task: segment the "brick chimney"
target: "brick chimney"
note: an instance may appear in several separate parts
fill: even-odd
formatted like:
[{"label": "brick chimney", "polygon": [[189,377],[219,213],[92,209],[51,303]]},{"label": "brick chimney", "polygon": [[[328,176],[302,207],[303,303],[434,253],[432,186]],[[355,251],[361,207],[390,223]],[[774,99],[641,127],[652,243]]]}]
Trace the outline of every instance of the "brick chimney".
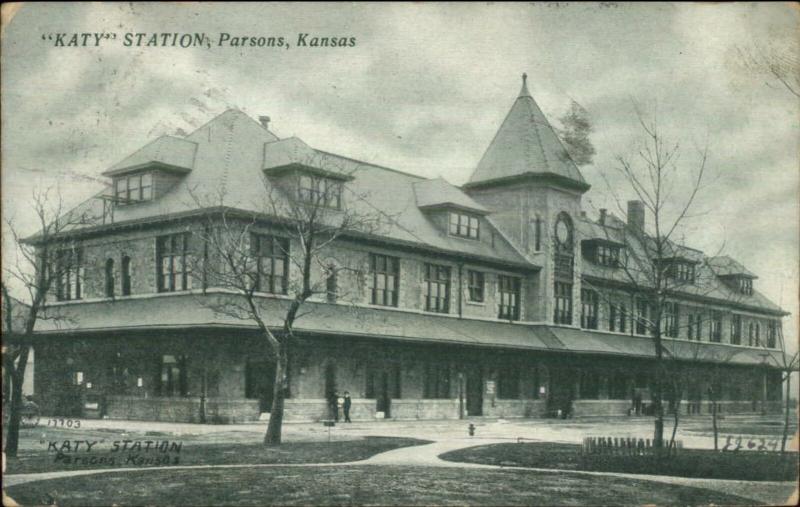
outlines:
[{"label": "brick chimney", "polygon": [[599,211],[600,213],[599,217],[599,221],[600,225],[605,225],[606,221],[607,213],[607,209],[603,208],[602,207]]},{"label": "brick chimney", "polygon": [[644,202],[637,200],[633,200],[627,202],[627,218],[628,224],[636,230],[644,233],[645,225],[645,211]]},{"label": "brick chimney", "polygon": [[271,120],[272,119],[268,116],[259,116],[259,121],[264,128],[267,129],[269,128],[269,124]]}]

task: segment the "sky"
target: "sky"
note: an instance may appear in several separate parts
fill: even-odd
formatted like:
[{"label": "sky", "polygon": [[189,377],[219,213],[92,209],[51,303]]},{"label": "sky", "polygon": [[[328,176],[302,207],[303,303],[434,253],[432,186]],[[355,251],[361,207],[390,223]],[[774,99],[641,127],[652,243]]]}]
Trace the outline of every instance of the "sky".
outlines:
[{"label": "sky", "polygon": [[[189,132],[231,106],[254,116],[270,115],[272,131],[281,138],[296,135],[314,147],[429,177],[443,177],[455,185],[466,182],[519,92],[522,72],[527,72],[530,92],[555,126],[574,100],[586,110],[594,129],[591,139],[597,152],[592,164],[580,169],[592,187],[582,201],[590,217],[603,207],[617,213],[615,196],[623,202],[633,196],[617,173],[618,157],[636,156],[642,136],[635,109],[657,121],[666,139],[679,145],[676,195],[688,191],[701,149],[708,148],[708,178],[697,200],[694,216],[680,233],[690,246],[734,257],[759,276],[755,287],[793,314],[784,322],[787,338],[796,339],[798,308],[798,150],[800,107],[798,99],[769,74],[744,65],[741,54],[778,52],[797,62],[799,10],[789,4],[576,4],[554,3],[530,4],[236,4],[77,3],[69,4],[25,4],[2,23],[2,204],[4,217],[25,233],[34,231],[29,209],[33,190],[57,185],[67,206],[81,202],[103,187],[102,171],[159,135]],[[124,33],[206,33],[211,47],[125,47]],[[221,32],[235,36],[285,37],[289,48],[218,46]],[[118,38],[83,47],[54,47],[54,34],[114,33]],[[355,37],[354,47],[298,47],[300,33],[323,37]],[[4,252],[9,252],[9,235],[3,231]]]}]

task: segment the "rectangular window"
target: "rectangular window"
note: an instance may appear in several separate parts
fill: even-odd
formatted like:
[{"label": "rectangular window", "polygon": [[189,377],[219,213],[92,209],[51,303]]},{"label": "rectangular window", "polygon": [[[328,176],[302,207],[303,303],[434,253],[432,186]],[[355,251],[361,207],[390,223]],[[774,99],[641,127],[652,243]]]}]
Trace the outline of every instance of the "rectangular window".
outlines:
[{"label": "rectangular window", "polygon": [[694,313],[688,315],[687,335],[687,339],[700,341],[701,337],[702,318],[700,313]]},{"label": "rectangular window", "polygon": [[767,340],[766,344],[767,348],[776,348],[777,342],[777,323],[773,321],[768,323],[767,330]]},{"label": "rectangular window", "polygon": [[581,327],[588,329],[598,329],[598,321],[597,317],[598,311],[598,300],[599,300],[597,292],[593,290],[583,289],[581,292],[581,303],[582,307],[581,320]]},{"label": "rectangular window", "polygon": [[602,244],[598,244],[595,248],[595,262],[601,265],[611,267],[619,267],[619,255],[620,251],[619,247]]},{"label": "rectangular window", "polygon": [[273,294],[288,294],[289,248],[289,239],[271,235],[255,235],[251,237],[251,248],[253,248],[253,255],[257,258],[256,267],[257,271],[256,290],[262,292]]},{"label": "rectangular window", "polygon": [[55,275],[56,287],[56,300],[61,301],[78,300],[82,299],[84,284],[83,248],[74,248],[70,249],[61,250],[56,253],[56,271]]},{"label": "rectangular window", "polygon": [[498,318],[508,320],[518,320],[520,313],[520,278],[502,275],[498,275],[499,306],[498,309]]},{"label": "rectangular window", "polygon": [[449,230],[451,235],[472,239],[479,239],[479,219],[475,216],[462,213],[450,212],[449,221]]},{"label": "rectangular window", "polygon": [[188,395],[187,380],[186,356],[164,355],[162,356],[158,388],[158,394],[161,396],[182,396],[184,397]]},{"label": "rectangular window", "polygon": [[423,397],[426,399],[445,399],[450,398],[450,366],[440,361],[434,361],[432,360],[425,363]]},{"label": "rectangular window", "polygon": [[712,314],[709,327],[709,341],[718,343],[721,342],[722,328],[722,313],[714,311]]},{"label": "rectangular window", "polygon": [[636,317],[635,330],[636,334],[643,335],[649,334],[650,318],[650,306],[647,300],[641,299],[636,300]]},{"label": "rectangular window", "polygon": [[519,399],[520,395],[520,370],[518,366],[511,364],[503,367],[498,370],[497,383],[497,395],[498,399]]},{"label": "rectangular window", "polygon": [[678,261],[674,261],[670,266],[669,273],[673,278],[681,282],[694,283],[695,275],[695,265],[688,262]]},{"label": "rectangular window", "polygon": [[135,175],[118,177],[115,182],[115,195],[117,204],[127,204],[131,203],[151,200],[153,197],[153,192],[152,173],[141,173]]},{"label": "rectangular window", "polygon": [[171,235],[158,237],[156,243],[158,278],[158,292],[170,292],[192,289],[191,264],[192,259],[188,252],[189,233],[180,233]]},{"label": "rectangular window", "polygon": [[484,302],[484,293],[485,281],[483,272],[468,270],[468,291],[469,301],[474,302]]},{"label": "rectangular window", "polygon": [[627,314],[626,304],[609,304],[609,330],[611,331],[626,332]]},{"label": "rectangular window", "polygon": [[731,343],[737,345],[741,344],[742,332],[742,320],[741,315],[733,314],[731,321]]},{"label": "rectangular window", "polygon": [[440,313],[448,313],[450,302],[450,267],[425,263],[425,310]]},{"label": "rectangular window", "polygon": [[390,306],[398,307],[399,273],[399,258],[376,254],[370,254],[370,261],[371,303],[375,305]]},{"label": "rectangular window", "polygon": [[752,295],[753,289],[752,279],[744,277],[739,277],[739,289],[742,294],[748,295]]},{"label": "rectangular window", "polygon": [[664,306],[664,312],[662,317],[664,334],[668,337],[678,338],[679,320],[679,305],[675,302],[666,302]]},{"label": "rectangular window", "polygon": [[341,182],[322,177],[309,175],[301,175],[299,179],[298,194],[300,200],[315,206],[323,206],[341,210],[341,202],[342,186]]},{"label": "rectangular window", "polygon": [[572,284],[561,282],[554,282],[555,302],[554,322],[557,324],[564,324],[568,325],[572,324]]}]

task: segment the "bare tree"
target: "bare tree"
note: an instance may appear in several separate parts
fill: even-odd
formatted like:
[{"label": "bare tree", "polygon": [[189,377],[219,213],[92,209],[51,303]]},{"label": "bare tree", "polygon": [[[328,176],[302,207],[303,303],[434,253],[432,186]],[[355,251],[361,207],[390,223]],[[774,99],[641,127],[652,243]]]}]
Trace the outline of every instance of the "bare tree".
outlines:
[{"label": "bare tree", "polygon": [[[347,186],[355,169],[344,172],[335,159],[320,154],[302,165],[313,168],[336,165],[337,180],[309,173],[304,176],[296,174],[272,180],[265,177],[264,209],[257,212],[248,212],[224,206],[225,194],[215,195],[218,205],[209,207],[209,201],[193,193],[196,206],[216,210],[208,214],[200,238],[205,252],[197,261],[205,279],[204,287],[222,289],[228,294],[203,296],[201,303],[219,314],[255,323],[269,356],[275,361],[274,387],[268,427],[264,439],[264,445],[280,445],[285,395],[288,385],[288,356],[297,339],[294,332],[295,322],[304,315],[301,311],[303,304],[315,296],[337,297],[330,281],[341,271],[350,269],[345,262],[338,262],[331,251],[334,242],[351,235],[371,234],[381,221],[378,215],[365,210],[365,196],[357,194]],[[279,310],[280,315],[269,314],[264,293],[286,293],[289,297],[288,305]],[[290,266],[271,264],[268,269],[264,264],[266,256],[285,258]],[[278,317],[282,322],[279,329],[273,324]],[[324,274],[318,279],[314,273]]]},{"label": "bare tree", "polygon": [[781,370],[781,383],[785,385],[784,401],[783,405],[784,417],[784,422],[782,435],[781,452],[785,452],[789,431],[791,400],[790,396],[791,390],[791,376],[800,368],[798,352],[796,351],[791,355],[788,354],[784,337],[782,331],[782,327],[777,329],[778,335],[778,345],[780,352],[779,357],[771,354],[767,357],[772,359],[773,364]]},{"label": "bare tree", "polygon": [[[5,451],[8,456],[17,456],[22,404],[22,387],[34,332],[37,321],[45,319],[59,320],[64,318],[54,311],[48,311],[47,298],[53,288],[63,292],[82,283],[82,271],[78,264],[76,244],[65,237],[65,233],[78,226],[94,223],[96,219],[91,213],[78,209],[66,212],[60,195],[52,189],[35,192],[32,197],[32,209],[39,231],[31,237],[22,238],[10,220],[6,219],[6,227],[16,246],[16,263],[4,258],[2,289],[4,327],[7,333],[4,337],[3,368],[11,382],[8,424]],[[11,296],[12,287],[24,292],[25,304]]]},{"label": "bare tree", "polygon": [[579,167],[591,164],[596,151],[591,141],[590,136],[594,130],[590,120],[588,112],[579,104],[576,101],[572,100],[569,110],[559,119],[562,126],[557,132],[565,147],[566,155]]},{"label": "bare tree", "polygon": [[[780,48],[776,46],[764,47],[755,43],[752,47],[737,47],[736,55],[740,64],[746,69],[769,78],[775,83],[784,88],[796,97],[800,98],[800,55],[798,55],[796,47]],[[772,86],[768,81],[768,85]]]},{"label": "bare tree", "polygon": [[[640,207],[638,217],[628,216],[627,225],[623,224],[611,239],[624,245],[624,256],[619,262],[623,279],[634,298],[633,323],[639,334],[648,334],[653,337],[655,364],[653,388],[651,396],[655,418],[654,425],[654,447],[661,448],[664,443],[664,416],[663,397],[667,372],[663,339],[666,321],[674,307],[675,295],[697,283],[696,265],[702,262],[702,254],[679,245],[676,240],[687,220],[691,218],[696,199],[705,184],[708,153],[707,147],[699,150],[697,162],[690,164],[679,164],[680,147],[678,143],[667,143],[656,120],[648,121],[636,107],[637,118],[644,138],[634,156],[618,156],[616,169],[630,191],[636,196]],[[614,187],[605,180],[623,216],[627,213]],[[651,218],[652,228],[645,230],[644,215],[646,210]],[[688,182],[680,181],[688,175]]]}]

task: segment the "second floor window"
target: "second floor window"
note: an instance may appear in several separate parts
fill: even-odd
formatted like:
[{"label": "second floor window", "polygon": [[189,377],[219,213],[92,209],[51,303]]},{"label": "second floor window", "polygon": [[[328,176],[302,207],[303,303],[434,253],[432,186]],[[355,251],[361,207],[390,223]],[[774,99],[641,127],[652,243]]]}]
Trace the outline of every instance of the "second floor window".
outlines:
[{"label": "second floor window", "polygon": [[776,322],[769,322],[767,326],[767,331],[766,348],[776,348],[777,342],[777,332],[778,326]]},{"label": "second floor window", "polygon": [[115,293],[114,259],[107,259],[105,266],[105,293],[106,297],[114,297]]},{"label": "second floor window", "polygon": [[733,314],[731,322],[731,343],[737,345],[741,344],[742,332],[742,320],[741,315]]},{"label": "second floor window", "polygon": [[124,176],[120,177],[115,180],[115,196],[119,204],[126,204],[134,202],[147,201],[151,200],[153,195],[152,173],[144,173],[128,176]]},{"label": "second floor window", "polygon": [[257,275],[256,290],[272,294],[287,294],[288,290],[289,244],[289,239],[268,235],[255,235],[252,239],[257,260]]},{"label": "second floor window", "polygon": [[121,264],[121,292],[123,296],[131,295],[131,260],[129,256],[123,256]]},{"label": "second floor window", "polygon": [[609,317],[608,327],[609,331],[626,332],[627,312],[625,304],[615,304],[611,303],[609,306],[609,310],[608,319]]},{"label": "second floor window", "polygon": [[485,281],[483,272],[468,270],[468,289],[469,301],[474,302],[484,302],[484,293]]},{"label": "second floor window", "polygon": [[572,284],[561,282],[555,282],[554,287],[555,299],[554,322],[557,324],[564,324],[568,325],[572,324]]},{"label": "second floor window", "polygon": [[687,335],[687,339],[691,340],[695,340],[699,341],[701,338],[701,325],[702,319],[700,313],[694,313],[688,315]]},{"label": "second floor window", "polygon": [[498,318],[508,320],[519,320],[520,298],[520,279],[515,277],[500,275],[498,277],[499,303]]},{"label": "second floor window", "polygon": [[425,309],[432,312],[445,313],[449,313],[450,293],[450,267],[432,264],[425,264]]},{"label": "second floor window", "polygon": [[722,316],[720,312],[713,312],[711,318],[709,328],[709,341],[718,343],[721,342],[722,328]]},{"label": "second floor window", "polygon": [[463,213],[451,212],[450,215],[449,230],[451,235],[472,239],[479,239],[479,220],[477,217]]},{"label": "second floor window", "polygon": [[611,267],[618,267],[620,264],[620,249],[619,247],[602,244],[597,244],[594,257],[595,262],[601,265]]},{"label": "second floor window", "polygon": [[636,303],[636,317],[635,330],[636,334],[643,335],[649,334],[650,318],[650,305],[645,299],[639,299]]},{"label": "second floor window", "polygon": [[751,322],[749,325],[749,341],[748,346],[760,346],[760,324],[757,322]]},{"label": "second floor window", "polygon": [[679,307],[677,303],[673,302],[666,302],[664,306],[664,310],[662,318],[665,336],[670,337],[678,337]]},{"label": "second floor window", "polygon": [[581,327],[588,329],[597,329],[598,325],[597,312],[598,314],[598,296],[597,292],[593,290],[583,289],[581,292],[581,303],[582,307],[581,320]]},{"label": "second floor window", "polygon": [[61,250],[56,253],[56,300],[61,301],[78,300],[83,298],[84,273],[83,258],[83,250],[80,248]]},{"label": "second floor window", "polygon": [[158,274],[158,292],[170,292],[192,289],[191,266],[191,260],[188,254],[189,233],[179,233],[170,235],[158,237],[156,245]]},{"label": "second floor window", "polygon": [[399,274],[399,258],[387,256],[386,255],[372,254],[370,260],[371,303],[376,305],[389,306],[398,306]]}]

